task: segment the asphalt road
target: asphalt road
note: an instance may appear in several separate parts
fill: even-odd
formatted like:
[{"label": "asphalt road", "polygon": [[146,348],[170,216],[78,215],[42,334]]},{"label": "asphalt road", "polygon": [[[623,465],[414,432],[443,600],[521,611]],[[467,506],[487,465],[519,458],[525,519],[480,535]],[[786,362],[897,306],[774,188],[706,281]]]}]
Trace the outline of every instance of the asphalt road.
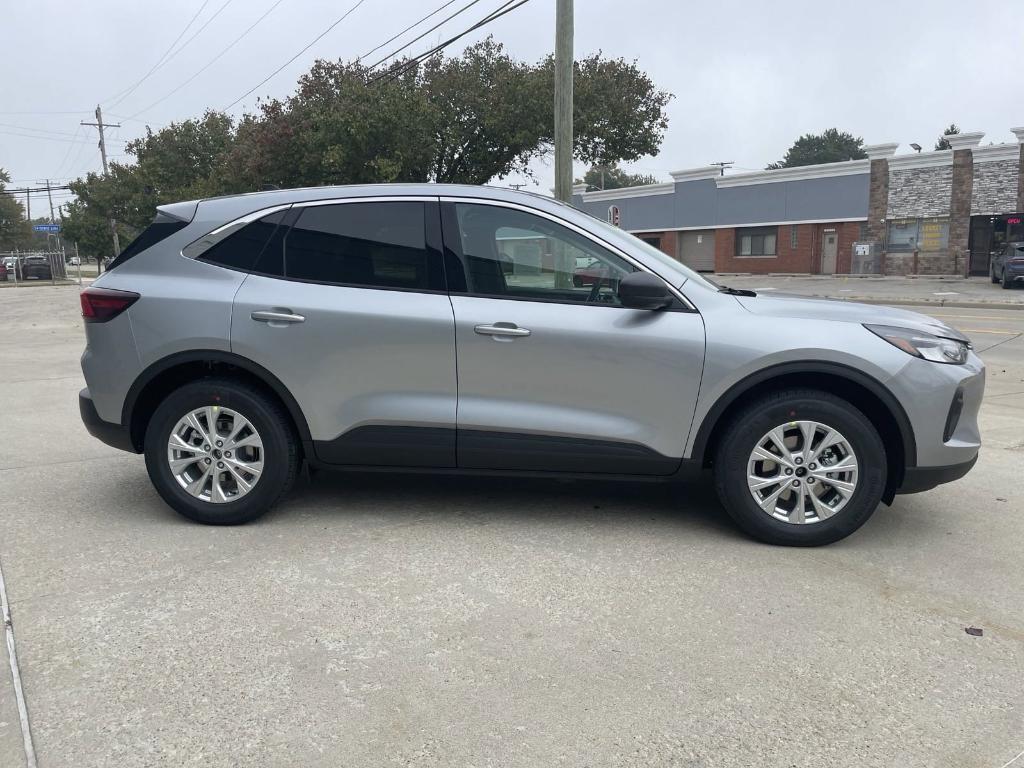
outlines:
[{"label": "asphalt road", "polygon": [[[389,476],[319,476],[257,525],[213,529],[187,523],[165,508],[150,487],[141,458],[108,449],[84,433],[74,397],[82,382],[77,359],[83,344],[73,287],[4,292],[0,306],[0,556],[8,591],[39,766],[754,766],[1001,766],[1024,748],[1024,498],[1018,489],[1024,438],[1024,312],[943,308],[933,311],[968,332],[990,366],[983,420],[986,445],[977,468],[962,481],[882,507],[861,531],[837,545],[813,550],[774,548],[749,541],[728,524],[708,488]],[[18,766],[25,760],[5,655],[0,653],[0,766]]]}]

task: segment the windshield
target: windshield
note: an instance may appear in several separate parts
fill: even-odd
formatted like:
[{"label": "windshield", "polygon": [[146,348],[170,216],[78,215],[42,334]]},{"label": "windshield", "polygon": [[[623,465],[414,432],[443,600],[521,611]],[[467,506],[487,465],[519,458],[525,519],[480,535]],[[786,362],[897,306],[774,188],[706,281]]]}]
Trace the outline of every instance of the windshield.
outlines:
[{"label": "windshield", "polygon": [[677,287],[688,280],[692,280],[712,290],[718,290],[720,286],[711,280],[637,237],[596,217],[591,217],[603,234],[610,239],[629,249],[642,251],[644,255],[654,260],[680,276]]}]

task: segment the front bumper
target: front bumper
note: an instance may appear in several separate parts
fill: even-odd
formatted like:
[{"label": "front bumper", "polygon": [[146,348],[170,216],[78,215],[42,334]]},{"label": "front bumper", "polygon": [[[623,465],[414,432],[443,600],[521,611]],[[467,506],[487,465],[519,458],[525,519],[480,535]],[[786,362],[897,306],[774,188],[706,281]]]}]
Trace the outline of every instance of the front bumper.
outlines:
[{"label": "front bumper", "polygon": [[99,416],[88,389],[84,388],[79,393],[79,404],[81,417],[87,431],[102,442],[115,448],[134,453],[138,452],[132,443],[128,427],[120,424],[103,421]]},{"label": "front bumper", "polygon": [[974,466],[977,461],[977,454],[974,458],[962,463],[938,467],[910,467],[906,468],[902,484],[896,491],[897,494],[911,494],[931,490],[939,485],[957,480],[966,475]]}]

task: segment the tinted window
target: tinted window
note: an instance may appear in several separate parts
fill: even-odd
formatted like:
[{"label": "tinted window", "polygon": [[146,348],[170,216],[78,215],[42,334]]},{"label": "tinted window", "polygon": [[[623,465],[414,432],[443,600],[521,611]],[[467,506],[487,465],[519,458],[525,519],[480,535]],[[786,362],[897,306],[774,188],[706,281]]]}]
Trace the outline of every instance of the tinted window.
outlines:
[{"label": "tinted window", "polygon": [[290,279],[383,288],[428,289],[436,286],[431,277],[431,255],[425,243],[425,204],[421,202],[388,202],[384,203],[352,203],[305,208],[288,234],[285,243],[285,276]]},{"label": "tinted window", "polygon": [[249,223],[208,247],[197,257],[199,260],[242,271],[252,271],[258,259],[284,217],[286,211],[278,211]]},{"label": "tinted window", "polygon": [[122,264],[136,255],[158,243],[188,225],[188,222],[173,218],[159,211],[152,223],[144,230],[111,262],[107,269],[108,271]]},{"label": "tinted window", "polygon": [[634,270],[631,265],[587,238],[546,218],[504,207],[460,203],[455,205],[459,240],[466,268],[469,293],[515,298],[580,303],[618,304],[617,289],[619,280]]}]

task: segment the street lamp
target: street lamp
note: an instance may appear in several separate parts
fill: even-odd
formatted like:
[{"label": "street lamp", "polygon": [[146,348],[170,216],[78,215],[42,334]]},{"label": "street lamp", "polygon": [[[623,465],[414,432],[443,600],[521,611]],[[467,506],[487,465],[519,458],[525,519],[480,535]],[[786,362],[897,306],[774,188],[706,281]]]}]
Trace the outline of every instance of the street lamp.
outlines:
[{"label": "street lamp", "polygon": [[922,151],[922,146],[916,143],[911,143],[910,145],[912,149],[919,153]]}]

